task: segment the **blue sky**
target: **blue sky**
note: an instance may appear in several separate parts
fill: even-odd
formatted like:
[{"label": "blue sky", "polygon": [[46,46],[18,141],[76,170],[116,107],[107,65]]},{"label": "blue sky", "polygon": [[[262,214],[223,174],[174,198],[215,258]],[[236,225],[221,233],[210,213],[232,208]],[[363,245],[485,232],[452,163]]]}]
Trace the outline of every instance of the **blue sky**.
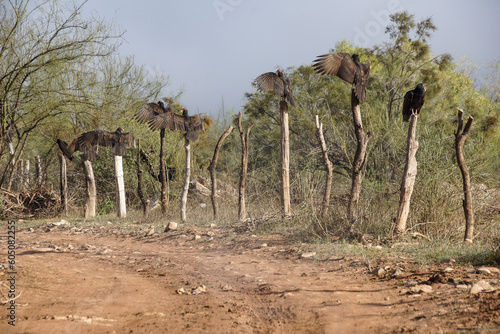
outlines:
[{"label": "blue sky", "polygon": [[387,41],[388,37],[384,33],[389,13],[405,10],[414,15],[417,21],[432,16],[434,24],[438,27],[431,40],[432,49],[437,53],[449,52],[457,62],[465,56],[483,68],[494,59],[500,59],[500,44],[497,37],[500,32],[500,0],[470,0],[359,0],[352,2],[332,0],[207,0],[89,0],[84,6],[84,12],[89,15],[96,13],[107,20],[115,20],[118,26],[125,31],[125,41],[119,51],[124,56],[134,55],[136,64],[145,66],[152,72],[161,72],[168,76],[170,84],[164,91],[162,96],[174,95],[180,90],[184,91],[180,102],[194,113],[206,113],[216,116],[222,109],[222,99],[226,110],[239,111],[244,103],[244,93],[252,91],[251,82],[260,74],[281,67],[297,66],[311,63],[316,57],[334,47],[338,41],[346,39],[357,45],[368,47]]}]

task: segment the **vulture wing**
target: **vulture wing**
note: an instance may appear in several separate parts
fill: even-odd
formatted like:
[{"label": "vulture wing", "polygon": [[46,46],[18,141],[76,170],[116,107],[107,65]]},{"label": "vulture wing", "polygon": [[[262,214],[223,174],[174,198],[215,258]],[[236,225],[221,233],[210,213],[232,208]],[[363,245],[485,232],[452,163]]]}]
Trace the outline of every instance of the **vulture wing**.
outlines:
[{"label": "vulture wing", "polygon": [[75,146],[77,141],[77,139],[76,139],[73,141],[71,146],[66,143],[66,142],[59,139],[57,139],[57,143],[60,149],[65,156],[70,160],[74,159],[73,158],[72,156],[75,150]]},{"label": "vulture wing", "polygon": [[[141,123],[147,123],[152,119],[158,115],[164,113],[164,110],[156,103],[148,103],[139,109],[136,115],[136,119]],[[171,106],[167,107],[168,108]]]},{"label": "vulture wing", "polygon": [[163,113],[155,116],[149,121],[149,125],[152,130],[169,129],[175,131],[185,131],[186,129],[184,119],[184,117],[173,112],[166,112],[168,113]]},{"label": "vulture wing", "polygon": [[365,64],[357,64],[355,65],[359,68],[358,69],[355,73],[354,79],[355,91],[356,96],[360,102],[364,102],[366,97],[366,88],[368,81],[370,73],[370,65],[368,60]]},{"label": "vulture wing", "polygon": [[405,94],[404,99],[402,111],[403,119],[404,122],[408,122],[410,119],[412,112],[412,110],[411,112],[414,97],[414,93],[412,89]]},{"label": "vulture wing", "polygon": [[313,66],[318,73],[326,75],[334,75],[349,83],[353,84],[355,79],[355,75],[357,71],[357,66],[351,56],[347,53],[331,53],[318,56],[314,62]]},{"label": "vulture wing", "polygon": [[100,130],[94,130],[81,134],[76,140],[75,150],[82,151],[84,160],[94,161],[98,150],[100,133],[103,132]]},{"label": "vulture wing", "polygon": [[272,91],[278,94],[282,97],[284,96],[284,89],[285,89],[283,80],[275,73],[273,72],[267,72],[262,74],[256,78],[256,82],[259,88],[264,91]]}]

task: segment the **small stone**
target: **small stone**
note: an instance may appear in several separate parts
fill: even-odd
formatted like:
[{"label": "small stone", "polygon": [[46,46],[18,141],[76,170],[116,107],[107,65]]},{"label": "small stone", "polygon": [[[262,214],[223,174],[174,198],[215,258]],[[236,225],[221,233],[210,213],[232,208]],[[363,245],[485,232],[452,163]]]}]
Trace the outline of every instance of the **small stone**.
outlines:
[{"label": "small stone", "polygon": [[447,267],[443,269],[440,271],[443,273],[448,273],[453,271],[453,268],[449,267]]},{"label": "small stone", "polygon": [[376,269],[372,272],[376,275],[380,277],[383,277],[385,275],[386,271],[384,268],[379,268],[377,269]]},{"label": "small stone", "polygon": [[155,232],[155,230],[154,225],[151,225],[149,230],[146,232],[146,236],[150,236],[154,234]]},{"label": "small stone", "polygon": [[264,243],[258,246],[260,247],[257,248],[265,248],[268,246],[266,245],[268,244]]},{"label": "small stone", "polygon": [[421,284],[423,285],[417,285],[413,287],[410,289],[412,293],[418,293],[416,294],[423,293],[431,293],[433,290],[431,286],[429,285]]},{"label": "small stone", "polygon": [[212,231],[208,231],[210,232],[207,232],[207,236],[212,237],[216,234]]},{"label": "small stone", "polygon": [[500,273],[500,269],[495,267],[480,267],[482,268],[478,268],[478,270],[483,269],[485,269],[491,272],[492,273]]},{"label": "small stone", "polygon": [[460,290],[465,290],[469,289],[469,286],[465,284],[459,284],[455,287]]},{"label": "small stone", "polygon": [[491,272],[488,268],[480,267],[482,268],[478,268],[477,271],[480,274],[491,274]]},{"label": "small stone", "polygon": [[471,289],[470,292],[472,294],[476,294],[482,292],[484,289],[480,285],[476,284],[474,284]]},{"label": "small stone", "polygon": [[194,238],[194,240],[198,240],[202,238],[201,237],[200,235],[195,235]]},{"label": "small stone", "polygon": [[212,225],[211,223],[209,227],[211,228],[215,228],[218,226],[216,224],[212,223]]},{"label": "small stone", "polygon": [[[493,291],[495,290],[488,282],[484,280],[481,280],[474,284],[473,289],[474,287],[474,286],[478,286],[482,288],[482,290],[486,291],[487,292]],[[472,294],[472,290],[471,288],[471,292]]]},{"label": "small stone", "polygon": [[178,226],[179,225],[175,222],[169,222],[164,231],[165,232],[167,232],[171,230],[176,230]]},{"label": "small stone", "polygon": [[393,277],[397,277],[402,275],[403,273],[403,272],[400,268],[396,268],[392,275],[391,276]]},{"label": "small stone", "polygon": [[303,258],[308,258],[312,257],[316,255],[316,252],[305,252],[307,253],[302,253],[300,257]]}]

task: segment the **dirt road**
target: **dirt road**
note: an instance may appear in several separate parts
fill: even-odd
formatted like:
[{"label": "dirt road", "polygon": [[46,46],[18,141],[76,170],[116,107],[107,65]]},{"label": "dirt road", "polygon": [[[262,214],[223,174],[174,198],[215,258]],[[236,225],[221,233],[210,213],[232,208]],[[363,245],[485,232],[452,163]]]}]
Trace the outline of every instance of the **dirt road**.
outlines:
[{"label": "dirt road", "polygon": [[[280,333],[452,333],[466,331],[500,332],[500,311],[498,291],[480,293],[473,296],[450,283],[450,273],[446,282],[435,282],[430,293],[412,293],[405,285],[426,281],[442,268],[419,272],[403,270],[403,274],[393,278],[389,275],[379,277],[370,272],[363,259],[345,257],[341,254],[325,259],[307,258],[308,245],[288,244],[279,238],[236,234],[214,228],[181,230],[147,236],[143,233],[122,233],[106,228],[79,229],[67,227],[50,229],[42,228],[18,230],[16,242],[16,290],[22,294],[16,300],[16,327],[10,326],[5,304],[0,312],[0,333]],[[465,268],[455,268],[453,277],[467,277],[472,281],[480,279]],[[488,279],[494,287],[499,277],[492,274]],[[2,270],[0,280],[6,284],[7,270]],[[0,248],[7,249],[6,240],[2,238]],[[396,266],[388,261],[388,274]]]}]

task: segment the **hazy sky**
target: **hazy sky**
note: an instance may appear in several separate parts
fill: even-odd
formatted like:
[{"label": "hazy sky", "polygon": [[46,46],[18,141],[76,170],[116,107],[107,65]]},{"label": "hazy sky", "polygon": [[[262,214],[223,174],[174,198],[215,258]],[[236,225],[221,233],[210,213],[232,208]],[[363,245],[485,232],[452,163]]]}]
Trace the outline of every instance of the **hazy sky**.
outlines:
[{"label": "hazy sky", "polygon": [[500,43],[498,37],[500,30],[500,0],[364,0],[350,1],[324,0],[164,0],[89,0],[84,8],[88,14],[97,13],[103,18],[116,21],[119,27],[125,31],[125,41],[119,52],[125,56],[134,55],[136,64],[146,66],[151,72],[161,72],[168,75],[170,83],[162,96],[170,95],[184,89],[180,102],[194,113],[218,114],[222,109],[222,99],[226,110],[231,109],[238,111],[244,103],[244,93],[252,91],[251,82],[261,73],[287,67],[311,63],[315,57],[328,51],[340,40],[346,39],[357,45],[368,47],[389,40],[384,33],[389,13],[405,10],[414,15],[417,21],[432,16],[434,24],[438,27],[431,40],[432,49],[437,53],[449,52],[457,61],[466,56],[482,67],[500,56]]}]

